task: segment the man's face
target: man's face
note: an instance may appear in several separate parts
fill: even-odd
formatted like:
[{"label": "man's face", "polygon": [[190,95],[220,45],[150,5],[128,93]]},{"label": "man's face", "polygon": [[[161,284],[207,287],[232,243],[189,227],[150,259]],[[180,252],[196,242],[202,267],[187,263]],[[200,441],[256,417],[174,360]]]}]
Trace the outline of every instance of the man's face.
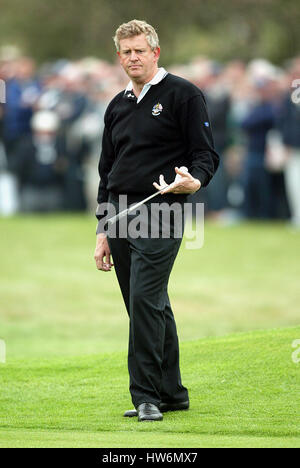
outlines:
[{"label": "man's face", "polygon": [[121,64],[126,73],[134,82],[145,83],[151,80],[154,75],[157,68],[157,64],[159,57],[160,51],[159,47],[152,51],[144,34],[143,34],[129,38],[120,40],[120,52],[118,52]]}]

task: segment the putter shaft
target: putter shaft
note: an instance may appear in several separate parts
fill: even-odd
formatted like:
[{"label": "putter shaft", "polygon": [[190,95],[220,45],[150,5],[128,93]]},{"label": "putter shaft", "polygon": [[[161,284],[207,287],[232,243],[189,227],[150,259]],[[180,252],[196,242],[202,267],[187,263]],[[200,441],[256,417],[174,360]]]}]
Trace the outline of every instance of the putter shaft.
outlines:
[{"label": "putter shaft", "polygon": [[126,209],[109,219],[107,222],[111,225],[113,224],[124,217],[132,211],[133,211],[143,204],[150,200],[158,195],[167,188],[170,186],[168,185],[165,186],[165,187],[153,194],[129,208]]}]

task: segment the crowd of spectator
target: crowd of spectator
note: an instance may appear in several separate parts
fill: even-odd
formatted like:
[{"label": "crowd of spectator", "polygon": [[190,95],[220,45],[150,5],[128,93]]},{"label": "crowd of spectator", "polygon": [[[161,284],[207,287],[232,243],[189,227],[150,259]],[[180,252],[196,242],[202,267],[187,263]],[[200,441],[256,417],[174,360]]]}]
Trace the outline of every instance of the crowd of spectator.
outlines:
[{"label": "crowd of spectator", "polygon": [[[107,104],[116,93],[125,88],[128,80],[118,63],[110,64],[94,58],[88,58],[74,62],[63,60],[45,64],[37,69],[32,57],[1,57],[0,62],[0,80],[5,83],[5,104],[0,104],[0,214],[9,214],[18,212],[77,211],[95,210],[98,177],[97,166],[101,148],[101,136],[103,129],[103,117]],[[300,95],[296,89],[300,76],[300,58],[294,58],[279,68],[261,58],[246,64],[238,59],[222,65],[204,57],[199,57],[187,64],[167,67],[168,71],[191,81],[201,88],[205,95],[212,124],[216,148],[221,156],[221,165],[215,177],[209,186],[192,197],[193,201],[204,201],[207,216],[225,222],[241,219],[289,219],[294,226],[300,229]]]}]

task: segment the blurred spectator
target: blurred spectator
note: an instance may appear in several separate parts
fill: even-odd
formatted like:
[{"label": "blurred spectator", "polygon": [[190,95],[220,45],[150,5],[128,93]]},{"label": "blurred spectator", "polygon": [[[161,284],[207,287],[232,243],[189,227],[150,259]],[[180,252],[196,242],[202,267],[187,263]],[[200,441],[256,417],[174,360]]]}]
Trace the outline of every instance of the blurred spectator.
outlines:
[{"label": "blurred spectator", "polygon": [[282,133],[283,142],[286,148],[287,161],[285,167],[285,179],[288,198],[292,217],[291,222],[296,228],[300,229],[300,101],[299,103],[300,92],[297,93],[298,99],[293,98],[293,90],[292,85],[294,80],[300,80],[300,57],[293,61],[292,65],[289,71],[288,82],[290,86],[283,100],[279,117],[279,127]]},{"label": "blurred spectator", "polygon": [[241,122],[241,126],[248,138],[243,177],[245,201],[244,202],[244,209],[246,217],[252,219],[267,219],[271,217],[271,205],[272,199],[271,178],[270,174],[265,165],[265,154],[267,133],[275,126],[275,111],[273,102],[274,96],[274,84],[271,79],[263,78],[257,78],[253,83],[256,95],[253,104],[245,117]]},{"label": "blurred spectator", "polygon": [[[104,108],[99,112],[96,100],[90,97],[93,88],[91,82],[79,65],[64,61],[60,61],[53,67],[44,71],[43,80],[44,88],[37,105],[41,109],[50,109],[56,112],[60,119],[59,138],[60,148],[67,158],[68,162],[64,180],[64,209],[72,211],[81,211],[87,209],[87,186],[85,166],[94,144],[94,140],[97,139],[97,151],[101,140],[101,133]],[[94,192],[92,199],[94,205]],[[99,159],[99,153],[96,158]]]},{"label": "blurred spectator", "polygon": [[44,212],[61,210],[74,211],[81,211],[86,209],[86,200],[84,192],[84,179],[82,171],[82,162],[86,155],[86,148],[84,144],[78,145],[74,148],[69,148],[67,138],[59,133],[60,121],[57,115],[51,111],[39,111],[34,115],[32,122],[33,136],[22,137],[11,156],[10,169],[18,178],[20,190],[20,210],[26,212],[37,211]]},{"label": "blurred spectator", "polygon": [[11,63],[0,59],[0,137],[0,215],[4,215],[6,216],[15,214],[18,210],[18,195],[16,179],[10,172],[8,172],[7,156],[4,144],[4,117],[6,94],[6,82],[12,75],[12,70]]},{"label": "blurred spectator", "polygon": [[10,167],[12,171],[17,177],[19,182],[21,211],[26,212],[46,212],[59,210],[63,208],[63,176],[65,168],[65,161],[60,158],[57,146],[57,132],[59,128],[59,120],[55,113],[47,111],[35,113],[32,122],[33,136],[26,136],[22,138],[11,156]]},{"label": "blurred spectator", "polygon": [[[4,109],[4,105],[0,103],[0,168],[1,170],[4,166],[6,160],[5,149],[3,143],[3,123]],[[0,78],[1,80],[1,76]]]},{"label": "blurred spectator", "polygon": [[35,65],[33,59],[26,57],[22,57],[12,65],[15,69],[15,75],[6,81],[6,102],[3,120],[3,139],[8,159],[9,160],[11,152],[13,151],[20,138],[31,133],[30,123],[33,113],[33,109],[41,90],[40,85],[34,76],[35,72]]},{"label": "blurred spectator", "polygon": [[192,203],[204,203],[205,207],[205,214],[211,217],[217,218],[228,205],[227,197],[228,185],[228,177],[224,161],[226,157],[225,151],[229,141],[229,131],[228,120],[231,104],[231,97],[225,82],[224,81],[224,71],[221,65],[204,57],[197,57],[192,62],[190,67],[175,68],[172,72],[182,76],[191,81],[203,91],[205,98],[212,127],[215,147],[221,158],[220,164],[217,172],[208,187],[205,188],[191,197]]},{"label": "blurred spectator", "polygon": [[211,67],[209,78],[206,82],[204,90],[206,98],[208,110],[211,121],[215,146],[218,153],[221,156],[219,168],[213,179],[207,188],[206,210],[216,215],[224,210],[228,206],[227,195],[229,181],[224,160],[226,156],[225,150],[229,143],[229,115],[231,104],[231,98],[223,80],[222,71],[220,65],[213,63]]},{"label": "blurred spectator", "polygon": [[89,156],[90,146],[88,142],[83,138],[75,138],[75,135],[70,135],[66,133],[60,132],[57,139],[57,150],[62,161],[64,161],[63,184],[63,197],[64,195],[63,209],[69,211],[85,211],[87,208],[87,203],[85,187],[86,182],[85,177],[84,164]]}]

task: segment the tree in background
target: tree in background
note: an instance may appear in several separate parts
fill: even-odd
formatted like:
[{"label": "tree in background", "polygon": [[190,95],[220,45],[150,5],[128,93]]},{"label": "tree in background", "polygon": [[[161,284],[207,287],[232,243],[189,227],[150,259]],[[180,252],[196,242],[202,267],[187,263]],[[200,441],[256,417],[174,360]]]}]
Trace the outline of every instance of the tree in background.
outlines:
[{"label": "tree in background", "polygon": [[153,3],[148,0],[132,0],[128,2],[121,0],[53,0],[49,2],[42,0],[0,0],[1,15],[0,20],[0,46],[6,44],[14,44],[20,47],[23,53],[32,55],[39,62],[64,57],[72,59],[93,55],[111,61],[115,53],[112,38],[113,33],[119,24],[134,18],[146,20],[157,28],[163,49],[162,59],[164,64],[184,62],[196,55],[208,55],[222,61],[237,57],[248,60],[262,55],[276,64],[299,53],[299,4],[297,0],[161,0]]}]

